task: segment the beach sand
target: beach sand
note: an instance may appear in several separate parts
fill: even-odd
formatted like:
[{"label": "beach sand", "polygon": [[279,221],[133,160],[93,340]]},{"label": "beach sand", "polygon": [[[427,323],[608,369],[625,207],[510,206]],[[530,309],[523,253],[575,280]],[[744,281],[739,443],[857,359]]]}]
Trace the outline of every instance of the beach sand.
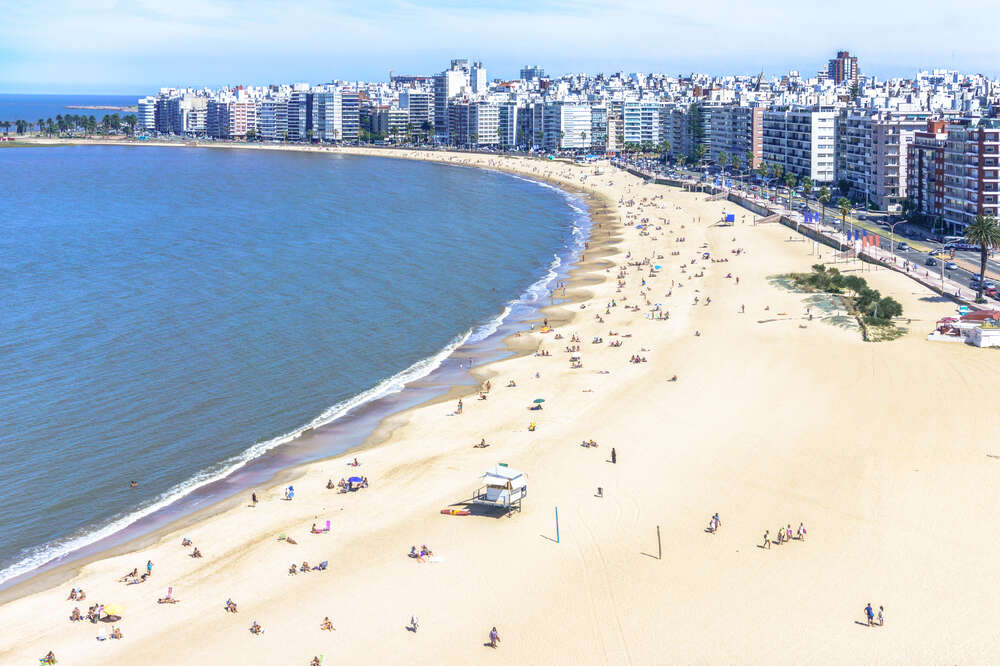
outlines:
[{"label": "beach sand", "polygon": [[[295,500],[283,502],[283,485],[258,489],[259,506],[244,501],[131,552],[89,562],[57,588],[34,591],[0,606],[0,663],[29,663],[53,649],[61,664],[144,663],[308,664],[314,656],[365,663],[783,663],[996,663],[1000,650],[987,640],[1000,602],[990,591],[1000,580],[990,565],[1000,556],[1000,542],[989,519],[997,502],[1000,447],[988,441],[997,419],[989,388],[999,375],[1000,356],[988,350],[925,341],[926,332],[955,306],[896,272],[863,271],[872,286],[900,301],[913,322],[908,333],[894,342],[866,343],[849,318],[823,314],[819,298],[786,290],[771,278],[834,258],[779,224],[753,225],[754,216],[732,204],[640,181],[620,171],[517,158],[429,153],[400,155],[505,170],[593,191],[618,208],[616,222],[601,221],[567,291],[577,300],[550,312],[562,341],[534,329],[511,342],[550,351],[552,356],[523,355],[476,369],[493,384],[487,400],[438,401],[392,417],[375,436],[381,443],[358,453],[361,468],[347,466],[355,453],[307,466],[294,481]],[[501,461],[529,475],[524,510],[508,518],[440,515],[439,510],[469,499],[482,472]],[[84,587],[88,601],[123,604],[122,641],[96,641],[99,625],[68,622],[70,587]],[[807,539],[761,549],[762,534],[803,521]],[[371,487],[348,495],[325,489],[326,482],[355,474],[368,477]],[[114,581],[151,558],[155,565],[149,582],[131,587]],[[670,311],[669,321],[652,320],[641,290],[644,277],[653,302]],[[420,563],[407,557],[410,546],[427,544],[441,561]],[[866,627],[862,608],[885,606],[885,627]],[[616,287],[619,268],[647,257],[663,270],[627,268],[624,288]],[[329,570],[289,576],[288,566],[329,560]],[[570,335],[579,335],[584,368],[570,369]],[[725,211],[737,213],[735,227],[712,226]],[[494,625],[502,639],[495,652],[485,645]],[[330,534],[311,535],[309,525],[333,523]],[[171,585],[180,604],[157,605]],[[205,557],[192,559],[183,537],[191,539]],[[718,533],[705,532],[714,512],[722,518]],[[653,224],[643,236],[632,223],[643,217]],[[227,597],[239,603],[238,615],[222,611]],[[527,411],[535,398],[546,400],[541,412]],[[263,625],[263,635],[249,634],[251,620]],[[328,615],[337,631],[319,630]],[[707,249],[724,264],[701,260]],[[414,614],[420,631],[405,629]],[[472,448],[484,437],[490,448]]]}]

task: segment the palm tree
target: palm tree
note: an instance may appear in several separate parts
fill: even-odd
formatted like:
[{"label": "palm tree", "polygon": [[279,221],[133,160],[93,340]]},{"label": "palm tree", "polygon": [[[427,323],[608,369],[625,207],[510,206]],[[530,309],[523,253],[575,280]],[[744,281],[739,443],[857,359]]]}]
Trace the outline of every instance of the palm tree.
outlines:
[{"label": "palm tree", "polygon": [[705,144],[699,144],[695,149],[695,155],[697,160],[697,164],[700,168],[706,154],[707,148]]},{"label": "palm tree", "polygon": [[581,138],[582,147],[585,151],[587,147],[586,141],[587,133],[587,132],[582,130],[580,134]]},{"label": "palm tree", "polygon": [[681,155],[677,157],[677,162],[682,170],[687,160],[687,156],[683,155]]},{"label": "palm tree", "polygon": [[842,232],[846,233],[847,218],[850,214],[852,210],[852,205],[850,200],[845,197],[840,197],[836,203],[837,207],[840,211],[842,216]]},{"label": "palm tree", "polygon": [[732,158],[732,166],[738,180],[740,179],[740,174],[741,174],[740,170],[741,162],[740,158],[738,154],[734,154]]},{"label": "palm tree", "polygon": [[663,156],[663,163],[666,164],[668,156],[671,146],[670,141],[664,140],[660,142],[660,150]]},{"label": "palm tree", "polygon": [[801,184],[803,188],[803,192],[806,197],[810,195],[814,187],[814,181],[809,177],[807,176],[802,179]]},{"label": "palm tree", "polygon": [[779,198],[778,197],[779,190],[782,177],[784,174],[784,165],[775,163],[772,167],[772,172],[774,179],[775,199]]},{"label": "palm tree", "polygon": [[1000,227],[994,216],[978,214],[975,218],[974,222],[965,228],[965,240],[980,247],[980,268],[977,295],[977,302],[982,302],[986,267],[989,251],[1000,247]]},{"label": "palm tree", "polygon": [[825,209],[830,200],[831,196],[830,189],[824,185],[819,191],[818,195],[818,199],[821,204],[822,210],[822,221],[825,225]]},{"label": "palm tree", "polygon": [[727,153],[723,151],[719,153],[717,157],[717,161],[721,167],[721,171],[723,182],[725,179],[725,173],[726,167],[729,162],[729,157]]},{"label": "palm tree", "polygon": [[797,183],[795,176],[792,174],[787,174],[785,178],[785,182],[788,192],[788,208],[791,209],[791,200],[794,189]]}]

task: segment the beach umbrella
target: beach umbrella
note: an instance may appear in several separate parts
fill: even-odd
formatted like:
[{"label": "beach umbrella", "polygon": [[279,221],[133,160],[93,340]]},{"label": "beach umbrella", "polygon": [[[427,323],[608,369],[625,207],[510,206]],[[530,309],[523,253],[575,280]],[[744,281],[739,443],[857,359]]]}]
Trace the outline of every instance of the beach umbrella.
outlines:
[{"label": "beach umbrella", "polygon": [[106,604],[103,608],[104,612],[109,615],[122,615],[124,612],[124,606],[117,604]]},{"label": "beach umbrella", "polygon": [[656,270],[662,269],[660,265],[655,265],[654,268]]},{"label": "beach umbrella", "polygon": [[348,478],[348,482],[351,483],[362,483],[363,481],[362,477],[357,476],[353,476]]},{"label": "beach umbrella", "polygon": [[541,403],[545,402],[545,400],[540,398],[536,399],[533,402],[537,404],[537,403]]}]

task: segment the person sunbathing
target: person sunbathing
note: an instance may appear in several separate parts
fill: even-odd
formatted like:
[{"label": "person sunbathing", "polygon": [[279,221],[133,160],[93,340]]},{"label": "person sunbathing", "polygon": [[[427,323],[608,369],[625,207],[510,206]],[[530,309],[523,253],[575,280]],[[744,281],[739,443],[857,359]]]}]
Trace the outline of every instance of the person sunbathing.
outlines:
[{"label": "person sunbathing", "polygon": [[171,604],[178,603],[179,600],[170,596],[166,596],[168,597],[159,598],[157,601],[158,604]]},{"label": "person sunbathing", "polygon": [[113,626],[111,637],[113,639],[117,639],[119,640],[123,638],[120,628],[114,627]]},{"label": "person sunbathing", "polygon": [[80,612],[79,607],[74,607],[70,616],[70,620],[75,622],[83,619]]},{"label": "person sunbathing", "polygon": [[191,554],[191,557],[196,558],[200,558],[202,557],[202,553],[200,551],[196,546]]},{"label": "person sunbathing", "polygon": [[289,572],[288,570],[289,575],[297,575],[298,569],[297,571],[297,566],[294,562],[290,565]]},{"label": "person sunbathing", "polygon": [[231,613],[236,613],[238,612],[237,608],[237,604],[231,599],[227,599],[225,606],[225,611]]},{"label": "person sunbathing", "polygon": [[329,617],[325,617],[321,625],[321,630],[330,631],[334,631],[335,629],[333,626],[332,622]]},{"label": "person sunbathing", "polygon": [[516,384],[514,380],[509,380],[507,387],[516,387]]},{"label": "person sunbathing", "polygon": [[314,657],[310,663],[310,666],[321,666],[321,661],[319,657],[315,656]]},{"label": "person sunbathing", "polygon": [[311,533],[315,534],[320,533],[320,530],[318,530],[315,523],[313,523],[311,527]]},{"label": "person sunbathing", "polygon": [[303,561],[301,566],[300,567],[300,572],[307,572],[311,570],[310,566],[307,561]]},{"label": "person sunbathing", "polygon": [[192,545],[192,541],[188,538],[184,538],[182,541],[182,546],[186,547]]},{"label": "person sunbathing", "polygon": [[333,489],[336,487],[334,483],[333,484],[332,479],[329,479],[327,485],[326,483],[326,488],[329,489]]},{"label": "person sunbathing", "polygon": [[127,581],[129,579],[135,579],[138,575],[138,569],[134,568],[131,572],[126,574],[119,579],[119,582]]},{"label": "person sunbathing", "polygon": [[323,561],[318,565],[313,567],[312,570],[315,571],[324,571],[326,570],[328,565],[328,561]]},{"label": "person sunbathing", "polygon": [[67,598],[67,600],[77,600],[78,598],[77,588],[72,588]]},{"label": "person sunbathing", "polygon": [[259,635],[263,633],[263,629],[262,629],[261,625],[254,621],[250,628],[250,632],[255,635]]},{"label": "person sunbathing", "polygon": [[49,651],[46,656],[39,660],[41,664],[52,665],[56,664],[57,662],[56,658],[53,652]]}]

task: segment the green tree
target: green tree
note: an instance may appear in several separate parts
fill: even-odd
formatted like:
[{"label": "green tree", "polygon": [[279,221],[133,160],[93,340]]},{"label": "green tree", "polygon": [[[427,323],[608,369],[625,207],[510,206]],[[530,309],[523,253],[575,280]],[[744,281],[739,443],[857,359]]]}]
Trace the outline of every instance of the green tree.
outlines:
[{"label": "green tree", "polygon": [[851,187],[849,181],[845,179],[841,179],[838,183],[838,188],[843,196],[847,196],[850,191]]},{"label": "green tree", "polygon": [[803,192],[806,197],[810,195],[814,188],[814,183],[810,176],[804,176],[801,182],[803,188]]},{"label": "green tree", "polygon": [[850,200],[845,197],[841,197],[837,200],[836,204],[842,216],[842,232],[846,233],[847,229],[847,218],[850,214],[852,210],[852,205]]},{"label": "green tree", "polygon": [[707,146],[703,143],[699,143],[695,148],[695,153],[696,163],[700,169],[701,167],[707,152]]},{"label": "green tree", "polygon": [[793,174],[787,174],[784,181],[787,189],[788,197],[788,208],[791,209],[791,200],[794,189],[797,183],[796,178]]},{"label": "green tree", "polygon": [[666,165],[671,146],[670,142],[666,140],[662,140],[659,145],[659,149],[662,155],[662,161]]},{"label": "green tree", "polygon": [[587,135],[587,131],[581,131],[581,133],[580,133],[583,150],[586,150],[587,146],[586,139]]},{"label": "green tree", "polygon": [[972,223],[965,228],[965,241],[980,247],[980,263],[979,280],[977,294],[977,302],[983,301],[983,291],[987,261],[990,250],[1000,247],[1000,229],[996,218],[992,216],[979,214]]},{"label": "green tree", "polygon": [[831,198],[831,194],[829,188],[824,185],[819,191],[818,195],[818,199],[821,204],[822,210],[822,220],[825,225],[825,209]]}]

